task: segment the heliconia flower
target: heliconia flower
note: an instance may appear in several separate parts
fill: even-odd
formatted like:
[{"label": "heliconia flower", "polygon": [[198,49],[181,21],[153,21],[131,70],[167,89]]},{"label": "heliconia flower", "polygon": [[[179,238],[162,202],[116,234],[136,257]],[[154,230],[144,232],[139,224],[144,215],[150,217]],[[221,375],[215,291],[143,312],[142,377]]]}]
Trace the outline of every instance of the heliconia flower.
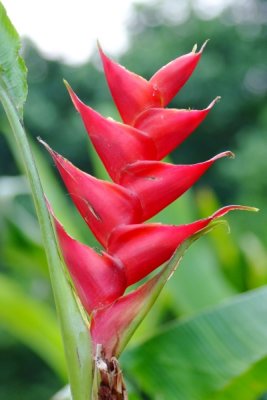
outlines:
[{"label": "heliconia flower", "polygon": [[[42,142],[50,153],[76,207],[104,249],[101,254],[68,235],[48,204],[49,210],[53,218],[60,248],[78,296],[86,311],[91,318],[90,332],[94,350],[98,344],[103,345],[103,354],[108,359],[119,354],[125,342],[143,317],[170,276],[178,265],[176,261],[163,264],[171,258],[177,248],[180,261],[184,250],[199,236],[219,222],[216,220],[232,210],[257,210],[246,206],[232,205],[220,209],[209,217],[180,226],[143,222],[155,215],[185,192],[220,158],[234,155],[228,150],[208,160],[197,164],[187,165],[175,165],[159,162],[192,133],[206,117],[218,99],[213,100],[209,106],[202,110],[168,109],[164,108],[181,88],[193,72],[202,55],[205,43],[199,52],[193,51],[174,60],[155,73],[149,81],[129,71],[106,56],[99,47],[107,82],[124,124],[104,117],[81,101],[66,82],[66,85],[74,105],[81,116],[92,143],[114,183],[106,182],[98,179],[82,171]],[[140,281],[161,266],[161,270],[143,285],[125,295],[126,288]]]},{"label": "heliconia flower", "polygon": [[177,58],[166,65],[156,72],[149,81],[136,74],[131,72],[106,56],[99,45],[99,49],[107,81],[114,101],[120,113],[122,119],[126,124],[133,125],[138,115],[145,110],[154,107],[165,107],[183,86],[192,74],[200,59],[206,43],[206,41],[199,52],[195,52],[195,48],[189,53]]},{"label": "heliconia flower", "polygon": [[72,278],[76,290],[80,300],[89,315],[93,310],[98,309],[113,302],[124,293],[126,286],[126,280],[124,268],[120,261],[115,259],[110,255],[105,253],[99,254],[88,246],[74,239],[68,235],[61,224],[54,215],[50,206],[49,209],[50,213],[53,217],[59,243],[65,263]]},{"label": "heliconia flower", "polygon": [[180,244],[195,233],[205,228],[214,220],[224,215],[232,210],[248,210],[248,207],[236,205],[232,205],[220,209],[208,218],[202,219],[189,224],[177,226],[173,225],[165,225],[157,223],[149,224],[144,224],[121,226],[114,230],[111,234],[107,248],[108,253],[114,257],[120,259],[124,266],[128,286],[137,282],[146,276],[159,266],[169,259]]}]

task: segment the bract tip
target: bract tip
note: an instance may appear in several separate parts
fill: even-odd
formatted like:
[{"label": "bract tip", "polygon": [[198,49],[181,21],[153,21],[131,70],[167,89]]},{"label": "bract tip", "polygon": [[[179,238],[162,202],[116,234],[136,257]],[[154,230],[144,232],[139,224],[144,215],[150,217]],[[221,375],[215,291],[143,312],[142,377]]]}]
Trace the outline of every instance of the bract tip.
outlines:
[{"label": "bract tip", "polygon": [[50,154],[54,154],[55,153],[46,142],[39,137],[37,137],[37,139],[39,142],[40,143],[47,149],[45,150],[48,150]]},{"label": "bract tip", "polygon": [[66,87],[69,88],[70,88],[70,85],[67,80],[63,78],[63,82]]},{"label": "bract tip", "polygon": [[37,138],[39,142],[43,145],[50,154],[54,160],[55,161],[57,159],[64,158],[55,151],[44,141],[39,137]]},{"label": "bract tip", "polygon": [[98,38],[96,42],[97,43],[97,47],[100,53],[103,53],[102,47],[100,43],[100,41]]},{"label": "bract tip", "polygon": [[197,49],[197,43],[195,43],[192,49],[192,53],[196,53]]},{"label": "bract tip", "polygon": [[246,207],[247,211],[258,212],[260,211],[260,209],[256,207],[247,207],[247,209]]},{"label": "bract tip", "polygon": [[77,96],[68,82],[64,79],[63,80],[63,81],[74,105],[74,106],[79,113],[80,111],[80,107],[79,107],[82,102],[81,101],[78,96]]},{"label": "bract tip", "polygon": [[206,46],[210,39],[207,39],[203,44],[199,52],[200,53],[202,53],[204,50]]},{"label": "bract tip", "polygon": [[221,158],[227,157],[233,159],[235,158],[235,154],[233,152],[229,151],[224,151],[226,152],[222,152],[218,154],[211,159],[211,161],[215,161]]},{"label": "bract tip", "polygon": [[230,205],[222,208],[215,212],[212,216],[213,219],[215,219],[223,216],[230,211],[237,210],[243,211],[247,211],[258,212],[259,210],[258,208],[254,207],[239,205]]},{"label": "bract tip", "polygon": [[212,102],[208,105],[207,110],[211,110],[209,109],[213,108],[213,106],[221,100],[221,96],[217,96],[216,98],[212,100]]}]

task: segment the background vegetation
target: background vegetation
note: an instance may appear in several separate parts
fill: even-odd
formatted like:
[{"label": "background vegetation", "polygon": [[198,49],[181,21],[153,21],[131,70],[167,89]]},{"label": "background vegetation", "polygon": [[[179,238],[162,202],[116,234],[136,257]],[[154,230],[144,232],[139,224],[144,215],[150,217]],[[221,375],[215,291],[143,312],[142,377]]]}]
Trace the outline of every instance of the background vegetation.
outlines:
[{"label": "background vegetation", "polygon": [[[172,380],[166,371],[156,370],[147,362],[163,349],[168,335],[160,334],[146,343],[145,339],[152,336],[164,326],[172,327],[183,344],[183,325],[175,325],[178,321],[190,318],[203,310],[210,310],[207,319],[212,318],[212,311],[239,299],[238,294],[247,291],[254,297],[254,289],[267,284],[267,213],[266,209],[267,181],[266,177],[267,163],[266,151],[267,147],[267,53],[266,49],[267,29],[267,1],[241,1],[224,9],[220,15],[212,16],[210,9],[198,8],[189,2],[167,0],[148,5],[136,5],[129,23],[129,48],[118,60],[129,69],[148,78],[161,66],[179,55],[190,51],[196,41],[200,46],[207,38],[211,39],[193,76],[172,103],[173,108],[204,108],[219,94],[223,99],[212,111],[206,120],[189,139],[171,155],[175,163],[192,163],[202,161],[228,148],[235,152],[237,157],[234,161],[223,160],[213,167],[195,188],[156,218],[167,223],[184,223],[209,214],[219,206],[231,203],[246,204],[261,208],[260,214],[235,213],[227,218],[231,226],[231,236],[223,228],[198,242],[186,256],[181,267],[172,279],[151,314],[139,329],[132,341],[132,347],[122,360],[132,392],[131,399],[154,399],[153,390],[158,373],[166,386]],[[5,117],[1,113],[0,118],[0,316],[0,398],[14,400],[47,399],[65,383],[66,374],[44,254],[35,217],[18,154],[11,154],[9,145],[12,139]],[[97,245],[69,200],[49,157],[37,143],[35,137],[40,136],[54,148],[82,169],[101,177],[104,173],[89,144],[81,122],[73,107],[61,79],[66,78],[83,100],[105,115],[118,118],[105,82],[97,52],[87,64],[76,67],[45,59],[31,42],[24,41],[24,56],[28,69],[29,94],[25,109],[25,124],[30,135],[46,193],[51,200],[58,215],[72,234],[93,246]],[[220,387],[228,386],[225,397],[219,393],[217,399],[263,399],[267,389],[265,368],[267,351],[265,344],[265,349],[245,362],[242,356],[242,368],[226,382],[213,382],[218,393]],[[204,374],[194,370],[193,357],[188,349],[184,363],[177,364],[177,370],[186,370],[188,388],[203,380],[203,390],[188,395],[188,399],[207,399]],[[184,360],[180,350],[173,348],[174,359]],[[244,381],[248,398],[240,395]],[[151,375],[141,372],[144,361]],[[229,310],[228,316],[233,327],[236,322]],[[201,331],[193,333],[202,342]],[[254,343],[262,349],[259,336]],[[199,363],[204,362],[202,356],[198,355]],[[245,330],[241,319],[239,329]],[[169,380],[164,382],[165,371]],[[229,372],[232,366],[226,365]]]}]

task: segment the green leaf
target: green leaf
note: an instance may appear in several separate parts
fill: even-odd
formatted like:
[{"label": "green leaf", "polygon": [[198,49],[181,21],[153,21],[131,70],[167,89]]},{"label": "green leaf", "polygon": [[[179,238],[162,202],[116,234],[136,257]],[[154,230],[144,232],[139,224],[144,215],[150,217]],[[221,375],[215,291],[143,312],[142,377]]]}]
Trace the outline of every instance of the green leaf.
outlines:
[{"label": "green leaf", "polygon": [[255,399],[262,400],[267,399],[259,396],[267,392],[266,378],[267,362],[267,358],[264,359],[253,365],[247,371],[247,372],[238,377],[230,383],[230,385],[222,389],[222,391],[206,400],[235,400],[241,398],[244,400],[250,400]]},{"label": "green leaf", "polygon": [[24,61],[19,53],[21,45],[19,36],[6,14],[6,12],[1,2],[0,3],[0,71],[1,83],[4,87],[10,99],[16,108],[21,120],[23,113],[23,106],[26,100],[27,94],[27,84],[26,80],[27,70]]},{"label": "green leaf", "polygon": [[0,197],[0,207],[2,204],[1,212],[3,220],[3,225],[1,232],[0,251],[2,255],[2,263],[16,270],[19,276],[23,276],[28,277],[29,280],[39,275],[48,278],[48,270],[45,252],[41,242],[39,227],[35,218],[22,206],[16,202],[11,200],[5,206],[5,202],[2,203]]},{"label": "green leaf", "polygon": [[[262,369],[266,365],[267,351],[267,286],[263,288],[237,296],[232,300],[209,311],[187,320],[171,324],[166,328],[140,346],[129,351],[123,358],[124,367],[131,380],[152,398],[174,400],[181,399],[185,400],[244,399],[255,399],[254,394],[258,393],[267,387],[263,382],[263,374],[266,381],[266,375]],[[248,387],[252,396],[243,396]],[[224,390],[228,397],[223,396]],[[232,395],[231,391],[237,395]]]},{"label": "green leaf", "polygon": [[17,283],[10,278],[0,275],[0,318],[1,326],[20,341],[29,347],[36,353],[65,381],[67,377],[66,366],[64,358],[63,347],[56,318],[51,309],[46,305],[33,299],[23,291]]}]

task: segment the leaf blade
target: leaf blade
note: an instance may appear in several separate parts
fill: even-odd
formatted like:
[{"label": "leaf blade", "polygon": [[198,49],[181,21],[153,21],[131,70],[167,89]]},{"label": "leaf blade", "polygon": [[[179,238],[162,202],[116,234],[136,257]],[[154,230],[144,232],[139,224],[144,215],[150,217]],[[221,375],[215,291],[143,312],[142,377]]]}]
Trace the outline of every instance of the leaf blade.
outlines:
[{"label": "leaf blade", "polygon": [[3,327],[22,342],[28,346],[42,358],[43,358],[50,367],[62,378],[66,380],[67,376],[62,343],[59,332],[59,328],[54,314],[49,307],[35,300],[26,294],[11,278],[5,277],[1,273],[0,278],[0,320]]},{"label": "leaf blade", "polygon": [[15,106],[19,116],[22,120],[23,112],[23,106],[26,100],[27,94],[27,80],[26,82],[27,70],[23,59],[19,54],[21,45],[19,36],[12,24],[7,16],[6,10],[0,1],[0,35],[1,39],[0,44],[0,72],[1,80],[7,92],[10,99]]},{"label": "leaf blade", "polygon": [[[157,395],[159,399],[167,398],[173,400],[180,398],[187,400],[205,400],[209,398],[214,399],[216,394],[221,392],[237,378],[246,373],[249,368],[266,357],[267,353],[267,286],[263,288],[240,295],[225,304],[187,320],[170,325],[168,329],[163,330],[140,346],[129,351],[124,358],[124,367],[136,382],[140,386],[153,398]],[[148,375],[145,371],[149,371]]]}]

